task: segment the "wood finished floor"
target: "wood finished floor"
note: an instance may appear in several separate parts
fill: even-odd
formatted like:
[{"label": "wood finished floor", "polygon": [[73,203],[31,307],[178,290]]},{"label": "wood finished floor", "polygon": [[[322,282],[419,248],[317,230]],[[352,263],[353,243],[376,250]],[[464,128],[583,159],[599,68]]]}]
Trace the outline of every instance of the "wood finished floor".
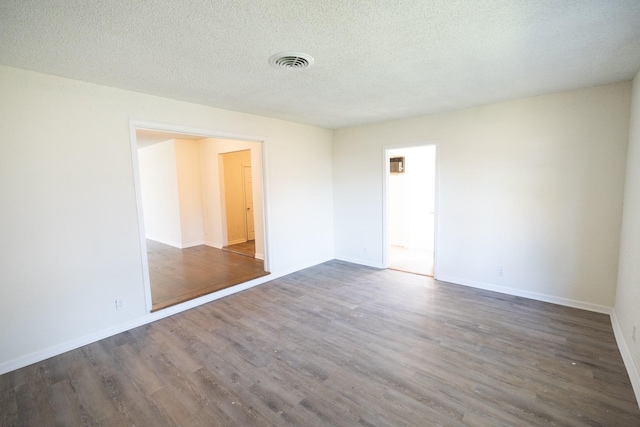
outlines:
[{"label": "wood finished floor", "polygon": [[248,241],[241,243],[224,247],[223,246],[223,250],[228,251],[250,257],[255,257],[256,250],[255,249],[255,240],[248,240]]},{"label": "wood finished floor", "polygon": [[152,312],[183,302],[244,282],[267,275],[264,269],[264,261],[235,253],[203,245],[182,249],[177,248],[147,239],[147,249],[152,298]]},{"label": "wood finished floor", "polygon": [[0,377],[0,426],[61,426],[92,425],[119,426],[489,426],[640,426],[640,412],[606,315],[434,281],[429,277],[332,261],[66,353]]}]

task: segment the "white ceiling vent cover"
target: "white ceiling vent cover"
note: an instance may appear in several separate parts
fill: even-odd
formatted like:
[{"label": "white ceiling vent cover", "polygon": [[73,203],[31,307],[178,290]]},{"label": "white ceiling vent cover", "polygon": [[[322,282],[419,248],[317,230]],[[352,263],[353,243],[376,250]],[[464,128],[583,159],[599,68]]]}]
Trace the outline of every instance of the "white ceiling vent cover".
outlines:
[{"label": "white ceiling vent cover", "polygon": [[273,66],[281,68],[290,69],[303,69],[308,67],[313,64],[314,60],[310,55],[304,53],[296,52],[281,52],[270,57],[269,61]]}]

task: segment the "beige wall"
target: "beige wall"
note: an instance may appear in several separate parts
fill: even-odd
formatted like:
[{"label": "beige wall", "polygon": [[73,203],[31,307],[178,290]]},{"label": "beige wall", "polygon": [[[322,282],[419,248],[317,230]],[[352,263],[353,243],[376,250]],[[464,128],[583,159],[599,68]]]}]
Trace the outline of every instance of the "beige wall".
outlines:
[{"label": "beige wall", "polygon": [[[438,144],[438,191],[436,272],[439,279],[604,311],[614,305],[631,87],[630,83],[620,83],[496,104],[478,108],[336,130],[334,138],[334,210],[336,257],[375,266],[383,266],[383,146],[433,141]],[[497,272],[501,265],[504,272],[502,277]]]}]

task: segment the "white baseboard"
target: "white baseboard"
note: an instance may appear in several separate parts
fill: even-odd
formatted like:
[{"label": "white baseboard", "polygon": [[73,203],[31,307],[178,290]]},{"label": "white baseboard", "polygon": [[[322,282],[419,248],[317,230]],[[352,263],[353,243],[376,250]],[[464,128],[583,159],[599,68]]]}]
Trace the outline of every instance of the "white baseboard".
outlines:
[{"label": "white baseboard", "polygon": [[158,238],[151,236],[146,236],[146,240],[147,239],[160,243],[171,246],[177,248],[182,248],[182,244],[179,242],[169,241],[164,239]]},{"label": "white baseboard", "polygon": [[337,260],[340,261],[349,262],[355,264],[364,265],[368,267],[379,268],[385,268],[385,266],[381,264],[383,263],[372,262],[368,260],[365,260],[347,257],[338,257]]},{"label": "white baseboard", "polygon": [[182,249],[198,246],[205,244],[206,243],[202,240],[195,241],[187,243],[169,241],[148,236],[146,238],[153,241],[167,245],[177,248]]},{"label": "white baseboard", "polygon": [[537,293],[514,288],[501,286],[483,282],[476,281],[445,275],[437,275],[436,280],[477,288],[531,299],[586,310],[610,315],[612,312],[612,307],[576,300],[545,294]]},{"label": "white baseboard", "polygon": [[268,282],[295,272],[331,260],[325,260],[267,275],[244,283],[240,284],[176,305],[152,313],[150,312],[142,316],[108,328],[28,354],[6,362],[0,363],[0,375],[4,374],[47,359],[92,343],[126,331],[199,306],[245,290]]},{"label": "white baseboard", "polygon": [[336,257],[337,260],[343,261],[356,264],[367,266],[380,269],[384,269],[386,267],[381,263],[375,263],[368,260],[365,260],[348,257]]},{"label": "white baseboard", "polygon": [[264,254],[260,253],[258,253],[256,252],[254,257],[257,259],[264,260]]},{"label": "white baseboard", "polygon": [[199,240],[199,241],[192,242],[184,244],[184,242],[181,246],[182,249],[187,248],[204,245],[204,241],[203,240]]},{"label": "white baseboard", "polygon": [[205,240],[203,243],[204,245],[218,249],[222,249],[223,247],[224,246],[220,243],[217,243]]},{"label": "white baseboard", "polygon": [[502,293],[556,304],[610,315],[612,326],[618,347],[622,357],[633,388],[636,399],[640,406],[640,375],[636,365],[632,357],[621,329],[618,322],[614,308],[606,306],[549,295],[537,293],[506,287],[449,276],[443,275],[439,275],[436,280]]},{"label": "white baseboard", "polygon": [[148,313],[143,316],[103,330],[41,350],[13,360],[0,364],[0,375],[47,359],[123,332],[199,306],[233,294],[267,282],[282,276],[283,274],[277,275],[269,274],[271,275],[265,276],[206,295],[153,313]]},{"label": "white baseboard", "polygon": [[611,315],[611,320],[613,329],[617,344],[619,349],[631,382],[637,402],[640,407],[640,375],[632,356],[621,329],[614,309]]}]

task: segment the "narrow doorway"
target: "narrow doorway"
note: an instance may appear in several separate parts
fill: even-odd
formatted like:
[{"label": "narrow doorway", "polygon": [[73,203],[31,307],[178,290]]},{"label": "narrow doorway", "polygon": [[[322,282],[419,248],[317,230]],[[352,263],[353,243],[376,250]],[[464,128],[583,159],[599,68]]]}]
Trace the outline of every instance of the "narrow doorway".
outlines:
[{"label": "narrow doorway", "polygon": [[388,195],[387,199],[388,225],[388,268],[434,277],[435,227],[435,187],[436,145],[388,149]]},{"label": "narrow doorway", "polygon": [[223,173],[221,175],[221,194],[222,198],[221,202],[224,206],[225,214],[224,218],[226,233],[226,243],[223,250],[254,258],[256,253],[255,244],[255,222],[253,196],[253,188],[251,154],[249,150],[238,151],[220,154]]}]

